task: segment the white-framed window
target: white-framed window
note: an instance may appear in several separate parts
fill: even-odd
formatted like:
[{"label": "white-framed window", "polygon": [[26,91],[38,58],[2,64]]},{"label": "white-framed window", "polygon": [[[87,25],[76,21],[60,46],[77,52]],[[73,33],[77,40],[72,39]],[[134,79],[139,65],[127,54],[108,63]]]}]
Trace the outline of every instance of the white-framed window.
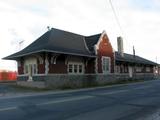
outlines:
[{"label": "white-framed window", "polygon": [[29,65],[25,65],[24,68],[24,73],[27,74],[28,74]]},{"label": "white-framed window", "polygon": [[78,65],[76,64],[74,64],[74,73],[77,73],[78,71]]},{"label": "white-framed window", "polygon": [[32,65],[33,73],[33,74],[37,74],[37,66],[38,65],[34,64]]},{"label": "white-framed window", "polygon": [[79,73],[82,73],[83,69],[83,66],[81,65],[79,65]]},{"label": "white-framed window", "polygon": [[[27,57],[29,58],[25,58],[24,63],[24,67],[23,65],[24,69],[24,74],[30,75],[34,75],[38,73],[37,60],[37,58],[33,57]],[[39,60],[40,64],[39,62],[40,65],[42,63],[43,65],[43,59],[40,59],[40,56],[39,58],[40,62]]]},{"label": "white-framed window", "polygon": [[37,74],[37,65],[35,64],[26,64],[24,67],[24,73],[27,74],[31,73],[32,75]]},{"label": "white-framed window", "polygon": [[142,67],[138,66],[137,68],[136,66],[136,72],[142,72]]},{"label": "white-framed window", "polygon": [[83,64],[79,63],[69,63],[68,66],[68,73],[71,74],[83,74],[84,72]]},{"label": "white-framed window", "polygon": [[102,56],[102,67],[103,73],[110,73],[110,57],[108,57]]},{"label": "white-framed window", "polygon": [[68,72],[71,73],[73,72],[73,66],[74,65],[70,64],[68,66]]},{"label": "white-framed window", "polygon": [[150,67],[146,67],[146,72],[150,72],[151,71]]}]

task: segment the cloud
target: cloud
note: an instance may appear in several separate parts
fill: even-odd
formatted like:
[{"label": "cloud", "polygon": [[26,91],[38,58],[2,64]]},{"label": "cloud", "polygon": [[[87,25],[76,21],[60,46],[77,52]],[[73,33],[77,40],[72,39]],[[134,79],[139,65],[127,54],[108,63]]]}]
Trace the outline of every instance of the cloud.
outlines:
[{"label": "cloud", "polygon": [[[155,61],[155,59],[156,55],[159,59],[160,57],[158,53],[160,35],[159,37],[159,34],[160,20],[160,15],[158,11],[154,12],[156,11],[151,10],[149,11],[145,9],[143,9],[143,7],[140,9],[135,9],[137,8],[133,5],[132,7],[126,9],[120,8],[119,7],[119,11],[117,11],[119,15],[120,23],[122,24],[122,28],[124,29],[126,39],[125,40],[125,45],[126,51],[132,53],[132,46],[135,45],[136,51],[137,54],[141,56],[145,57],[151,60]],[[151,4],[151,6],[154,6],[154,4]]]},{"label": "cloud", "polygon": [[[132,46],[134,45],[136,49],[136,53],[141,56],[154,60],[156,55],[160,59],[158,47],[160,37],[158,32],[160,27],[160,22],[159,8],[160,4],[159,0],[152,0],[151,4],[147,4],[148,0],[144,6],[142,6],[145,2],[142,0],[140,4],[136,3],[141,1],[135,0],[112,0],[113,4],[122,27],[124,33],[120,30],[117,24],[112,10],[110,5],[109,0],[46,0],[38,0],[38,2],[35,0],[0,0],[0,15],[1,19],[0,26],[0,30],[1,34],[0,39],[3,44],[0,44],[0,52],[1,50],[0,58],[1,58],[15,52],[19,49],[18,41],[24,40],[22,48],[26,46],[35,40],[47,31],[47,26],[53,27],[73,32],[84,35],[90,35],[99,33],[106,29],[106,31],[115,50],[117,48],[116,37],[120,35],[124,38],[124,44],[125,52],[132,53]],[[0,68],[5,66],[4,62],[6,62],[6,68],[10,64],[10,68],[15,69],[15,63],[5,61],[0,61]],[[152,9],[145,9],[145,6],[147,6],[150,5]]]}]

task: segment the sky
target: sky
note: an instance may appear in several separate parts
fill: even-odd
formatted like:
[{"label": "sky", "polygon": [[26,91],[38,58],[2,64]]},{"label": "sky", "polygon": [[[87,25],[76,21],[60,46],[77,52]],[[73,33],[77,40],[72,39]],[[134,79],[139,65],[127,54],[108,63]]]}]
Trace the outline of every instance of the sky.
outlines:
[{"label": "sky", "polygon": [[[1,0],[0,3],[0,65],[0,69],[11,70],[17,70],[15,61],[6,60],[2,60],[2,58],[23,49],[25,47],[31,43],[47,31],[47,26],[60,29],[87,36],[100,33],[105,30],[115,51],[117,48],[117,37],[122,35],[124,44],[124,49],[125,53],[132,53],[134,45],[136,54],[147,59],[160,63],[160,4],[160,0]],[[110,1],[111,1],[116,13],[119,22],[121,27],[121,29],[117,23],[114,13],[111,6]]]}]

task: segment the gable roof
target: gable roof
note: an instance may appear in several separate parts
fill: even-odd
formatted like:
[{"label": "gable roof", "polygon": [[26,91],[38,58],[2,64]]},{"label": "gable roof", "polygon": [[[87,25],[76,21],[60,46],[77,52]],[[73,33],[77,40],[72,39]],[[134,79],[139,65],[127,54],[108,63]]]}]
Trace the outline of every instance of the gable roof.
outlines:
[{"label": "gable roof", "polygon": [[130,54],[124,53],[124,54],[123,58],[118,52],[115,52],[115,57],[116,61],[126,62],[131,63],[143,64],[148,65],[157,65],[157,63],[151,61],[141,57],[135,55],[135,56]]},{"label": "gable roof", "polygon": [[98,43],[96,42],[98,42],[101,35],[102,34],[97,34],[95,35],[90,36],[86,37],[85,36],[85,40],[89,50],[92,52],[94,51],[94,45]]},{"label": "gable roof", "polygon": [[[96,57],[94,49],[94,45],[98,42],[101,36],[101,34],[98,34],[90,36],[85,36],[69,32],[53,28],[52,29],[48,31],[28,46],[22,50],[18,52],[4,58],[2,59],[7,59],[16,60],[17,58],[36,53],[43,52],[51,52],[63,54],[67,54],[74,55],[92,57]],[[157,64],[153,62],[138,56],[136,56],[134,57],[133,55],[124,53],[124,57],[123,57],[117,52],[115,52],[115,60],[118,61],[122,61],[132,63],[138,63],[152,65],[157,65]]]},{"label": "gable roof", "polygon": [[52,29],[48,31],[45,33],[35,41],[28,46],[22,50],[16,53],[6,57],[3,59],[13,59],[13,60],[19,57],[21,57],[35,53],[42,52],[51,52],[67,54],[82,56],[95,57],[95,53],[92,51],[93,52],[89,51],[92,50],[92,45],[93,47],[95,43],[96,45],[96,41],[98,41],[100,34],[92,36],[87,37],[73,33],[57,29],[53,28]]}]

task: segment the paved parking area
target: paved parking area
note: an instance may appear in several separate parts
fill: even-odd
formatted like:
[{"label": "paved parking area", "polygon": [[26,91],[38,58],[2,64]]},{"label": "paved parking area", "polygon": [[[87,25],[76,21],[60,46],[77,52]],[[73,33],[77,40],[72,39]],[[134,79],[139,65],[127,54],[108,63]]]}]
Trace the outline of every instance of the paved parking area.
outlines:
[{"label": "paved parking area", "polygon": [[24,88],[22,87],[18,87],[15,82],[11,83],[0,83],[0,97],[4,96],[13,95],[22,94],[34,92],[38,92],[38,91],[31,89]]}]

